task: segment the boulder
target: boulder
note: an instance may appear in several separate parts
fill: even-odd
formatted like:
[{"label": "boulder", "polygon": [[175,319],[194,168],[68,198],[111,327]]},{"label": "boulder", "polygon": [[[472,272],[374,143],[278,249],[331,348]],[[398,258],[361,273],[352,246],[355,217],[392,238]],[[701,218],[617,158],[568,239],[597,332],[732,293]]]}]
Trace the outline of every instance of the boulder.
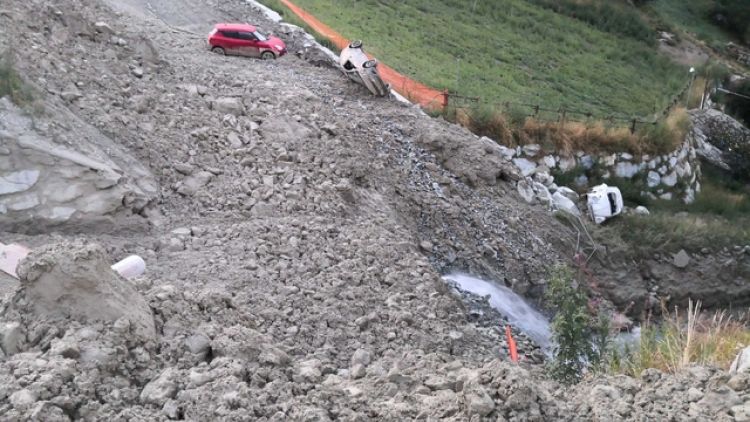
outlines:
[{"label": "boulder", "polygon": [[660,184],[661,182],[661,177],[659,173],[653,170],[648,172],[647,177],[647,186],[650,188],[654,188]]},{"label": "boulder", "polygon": [[209,183],[214,176],[213,174],[207,171],[201,171],[187,177],[181,182],[178,185],[176,190],[180,194],[184,196],[192,196],[196,194],[198,190]]},{"label": "boulder", "polygon": [[675,171],[673,171],[661,178],[661,183],[668,187],[674,187],[677,183],[677,175]]},{"label": "boulder", "polygon": [[559,193],[574,202],[578,202],[580,198],[579,194],[573,190],[567,187],[562,186],[564,187],[561,187],[557,188],[556,193]]},{"label": "boulder", "polygon": [[737,355],[731,365],[729,371],[731,373],[741,373],[750,372],[750,345],[741,350]]},{"label": "boulder", "polygon": [[558,164],[560,171],[565,172],[571,171],[572,170],[576,167],[577,163],[576,159],[573,157],[563,157],[559,160]]},{"label": "boulder", "polygon": [[617,177],[631,179],[640,169],[640,165],[632,163],[628,161],[624,161],[622,162],[618,162],[615,168],[615,173]]},{"label": "boulder", "polygon": [[552,196],[549,191],[547,187],[540,183],[534,182],[532,186],[535,193],[535,197],[541,203],[545,205],[552,205]]},{"label": "boulder", "polygon": [[16,322],[12,322],[8,323],[0,323],[0,347],[5,355],[11,355],[17,353],[21,350],[21,346],[25,336],[24,336],[21,325]]},{"label": "boulder", "polygon": [[83,241],[66,242],[47,245],[35,249],[19,264],[18,273],[22,288],[17,294],[14,303],[29,307],[25,312],[31,315],[31,320],[46,320],[60,318],[69,318],[85,322],[101,321],[106,322],[114,322],[122,317],[129,322],[134,335],[148,341],[156,337],[153,316],[149,305],[130,283],[112,270],[106,252],[101,246]]},{"label": "boulder", "polygon": [[0,174],[0,195],[10,194],[25,191],[31,188],[39,180],[40,170],[28,169],[4,174]]},{"label": "boulder", "polygon": [[525,179],[521,180],[517,184],[517,190],[520,196],[528,203],[532,203],[535,197],[535,193],[533,188],[531,184]]},{"label": "boulder", "polygon": [[161,407],[170,399],[176,396],[178,388],[177,383],[178,375],[177,370],[170,368],[166,368],[159,376],[148,383],[141,392],[140,397],[140,401],[145,404],[151,404]]},{"label": "boulder", "polygon": [[581,213],[575,203],[565,196],[558,191],[552,195],[552,201],[555,208],[562,211],[566,212],[575,216],[581,216]]},{"label": "boulder", "polygon": [[696,153],[707,161],[719,167],[730,171],[739,177],[746,178],[750,176],[750,130],[735,119],[715,109],[706,109],[704,110],[694,110],[690,112],[691,119],[693,123],[690,135],[695,142]]},{"label": "boulder", "polygon": [[531,157],[535,157],[541,150],[541,149],[540,145],[536,144],[528,144],[530,145],[525,145],[522,147],[523,153],[527,156]]},{"label": "boulder", "polygon": [[537,167],[536,163],[533,162],[525,158],[516,158],[512,160],[518,168],[523,176],[525,177],[529,176],[533,174]]},{"label": "boulder", "polygon": [[233,97],[221,97],[214,100],[212,104],[212,108],[216,111],[222,114],[228,114],[236,116],[240,116],[244,114],[244,106],[241,98]]},{"label": "boulder", "polygon": [[685,268],[689,265],[690,261],[690,257],[684,249],[680,250],[677,254],[673,255],[673,265],[678,268]]}]

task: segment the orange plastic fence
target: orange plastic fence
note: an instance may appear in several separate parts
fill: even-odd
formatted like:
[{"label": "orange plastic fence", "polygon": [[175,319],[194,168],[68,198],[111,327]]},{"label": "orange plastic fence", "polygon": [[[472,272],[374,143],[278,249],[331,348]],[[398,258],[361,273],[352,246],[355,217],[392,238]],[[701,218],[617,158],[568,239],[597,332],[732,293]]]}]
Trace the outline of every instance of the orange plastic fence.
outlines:
[{"label": "orange plastic fence", "polygon": [[[391,88],[409,100],[424,107],[435,110],[442,110],[447,104],[447,93],[427,86],[401,74],[385,64],[379,63],[378,68],[381,78],[387,83],[391,85]],[[342,49],[346,48],[349,44],[349,40],[344,37],[295,4],[288,0],[279,0],[296,15],[311,27],[316,32],[330,40],[337,48]],[[368,57],[373,58],[369,54]]]}]

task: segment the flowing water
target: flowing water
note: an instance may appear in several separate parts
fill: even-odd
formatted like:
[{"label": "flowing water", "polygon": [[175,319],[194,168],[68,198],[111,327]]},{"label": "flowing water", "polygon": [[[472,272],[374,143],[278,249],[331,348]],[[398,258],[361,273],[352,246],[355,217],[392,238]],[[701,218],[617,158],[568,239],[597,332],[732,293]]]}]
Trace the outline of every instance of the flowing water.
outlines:
[{"label": "flowing water", "polygon": [[443,279],[456,285],[460,290],[481,296],[490,296],[489,304],[500,313],[508,319],[509,323],[521,330],[547,353],[551,352],[551,335],[550,324],[547,318],[526,302],[524,298],[517,294],[507,287],[463,274],[450,274],[443,276]]},{"label": "flowing water", "polygon": [[[498,284],[463,274],[456,273],[443,276],[444,280],[457,286],[460,290],[480,296],[490,296],[489,304],[506,318],[508,322],[523,332],[538,345],[547,355],[551,357],[553,344],[549,320],[525,301],[525,299],[508,288]],[[621,351],[627,346],[632,348],[637,345],[640,340],[640,327],[634,327],[631,332],[620,333],[612,338],[613,345]]]}]

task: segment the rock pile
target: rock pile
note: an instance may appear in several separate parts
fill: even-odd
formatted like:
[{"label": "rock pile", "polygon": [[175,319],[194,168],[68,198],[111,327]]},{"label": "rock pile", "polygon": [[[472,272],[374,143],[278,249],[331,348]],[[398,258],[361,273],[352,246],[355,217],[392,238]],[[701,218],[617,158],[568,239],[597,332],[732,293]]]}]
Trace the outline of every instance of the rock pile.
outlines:
[{"label": "rock pile", "polygon": [[513,149],[503,147],[502,154],[506,157],[510,158],[527,180],[518,187],[519,191],[527,202],[539,201],[548,204],[553,204],[552,196],[559,188],[551,174],[556,173],[576,173],[572,188],[585,189],[591,186],[590,177],[606,183],[609,178],[627,179],[641,186],[642,194],[651,198],[669,200],[678,198],[690,204],[700,190],[700,164],[696,157],[696,143],[690,136],[674,151],[668,154],[656,156],[645,155],[638,157],[628,153],[602,154],[592,154],[581,151],[568,155],[544,152],[539,145],[533,144]]},{"label": "rock pile", "polygon": [[694,124],[690,134],[696,145],[697,153],[708,162],[718,167],[731,172],[741,178],[746,179],[750,173],[750,130],[731,117],[715,109],[693,110],[690,115]]}]

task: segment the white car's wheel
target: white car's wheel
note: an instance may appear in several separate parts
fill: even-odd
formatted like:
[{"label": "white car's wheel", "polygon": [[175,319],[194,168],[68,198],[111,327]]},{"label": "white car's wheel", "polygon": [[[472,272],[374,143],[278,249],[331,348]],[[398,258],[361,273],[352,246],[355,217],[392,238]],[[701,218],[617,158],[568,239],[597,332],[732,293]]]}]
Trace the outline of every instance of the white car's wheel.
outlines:
[{"label": "white car's wheel", "polygon": [[363,44],[361,40],[354,40],[356,41],[352,41],[349,45],[349,48],[361,48]]},{"label": "white car's wheel", "polygon": [[373,68],[377,66],[377,61],[373,59],[374,60],[369,60],[363,63],[362,67],[365,68]]}]

